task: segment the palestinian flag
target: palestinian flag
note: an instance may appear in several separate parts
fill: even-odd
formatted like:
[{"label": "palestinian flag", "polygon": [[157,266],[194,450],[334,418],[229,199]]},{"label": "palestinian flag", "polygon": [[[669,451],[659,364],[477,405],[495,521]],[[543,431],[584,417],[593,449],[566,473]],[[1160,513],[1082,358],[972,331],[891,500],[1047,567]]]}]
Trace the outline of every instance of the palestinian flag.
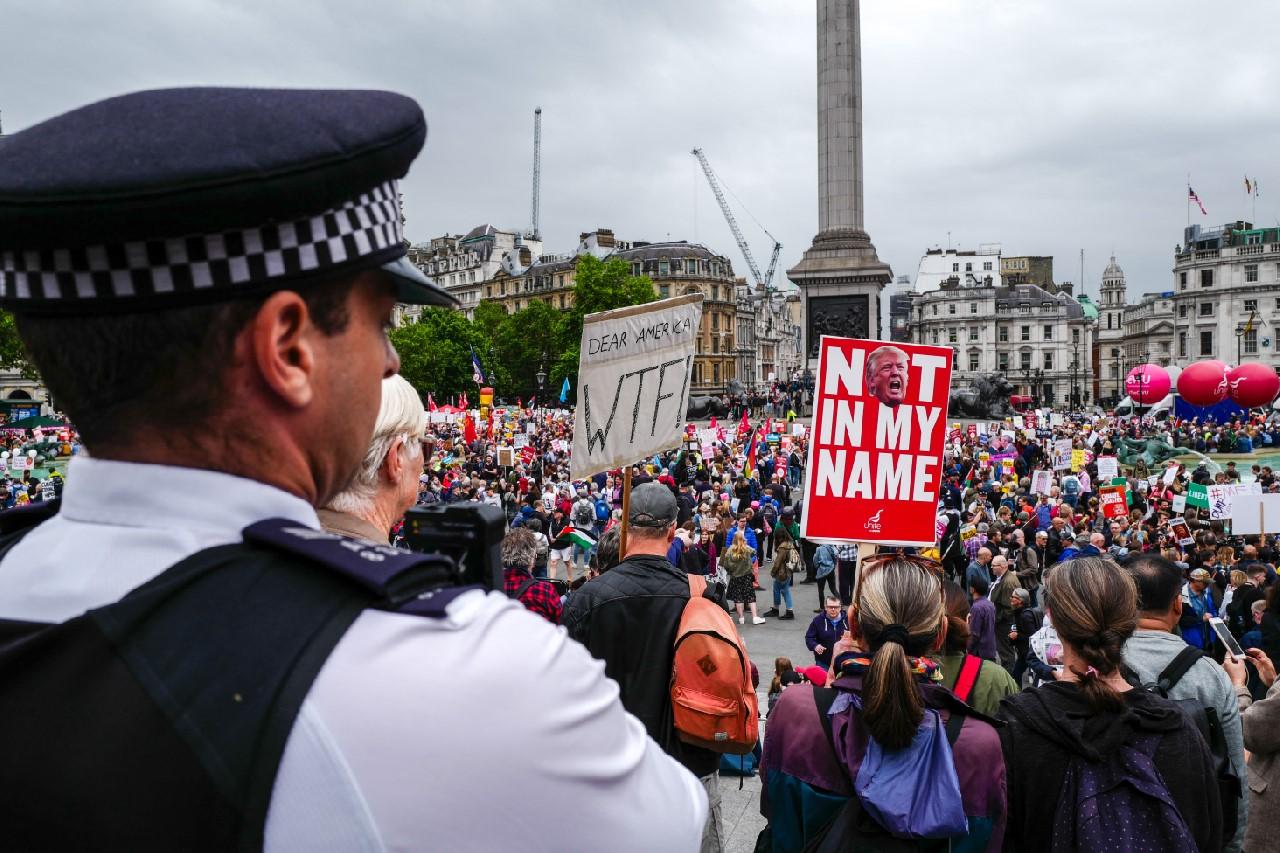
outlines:
[{"label": "palestinian flag", "polygon": [[584,549],[590,549],[596,545],[596,540],[590,532],[572,525],[567,525],[550,545],[551,549],[564,549],[576,545]]}]

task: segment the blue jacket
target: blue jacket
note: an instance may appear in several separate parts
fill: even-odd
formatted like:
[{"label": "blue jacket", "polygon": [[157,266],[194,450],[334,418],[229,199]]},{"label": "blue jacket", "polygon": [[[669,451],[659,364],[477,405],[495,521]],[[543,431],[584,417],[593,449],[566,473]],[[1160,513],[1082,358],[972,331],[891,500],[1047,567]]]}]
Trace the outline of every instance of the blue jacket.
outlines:
[{"label": "blue jacket", "polygon": [[[848,629],[848,623],[844,610],[835,622],[831,621],[824,612],[815,616],[807,630],[805,640],[807,648],[814,653],[816,663],[825,669],[830,667],[831,661],[831,651],[834,645]],[[820,654],[815,651],[816,645],[823,645],[824,651]]]},{"label": "blue jacket", "polygon": [[822,544],[816,549],[813,559],[815,570],[815,578],[823,578],[835,571],[837,558],[833,545],[828,544]]},{"label": "blue jacket", "polygon": [[[748,526],[741,531],[741,535],[745,535],[747,543],[752,549],[758,551],[759,547],[755,530]],[[734,537],[740,535],[736,523],[730,530],[726,537],[725,547],[726,551],[732,544]]]}]

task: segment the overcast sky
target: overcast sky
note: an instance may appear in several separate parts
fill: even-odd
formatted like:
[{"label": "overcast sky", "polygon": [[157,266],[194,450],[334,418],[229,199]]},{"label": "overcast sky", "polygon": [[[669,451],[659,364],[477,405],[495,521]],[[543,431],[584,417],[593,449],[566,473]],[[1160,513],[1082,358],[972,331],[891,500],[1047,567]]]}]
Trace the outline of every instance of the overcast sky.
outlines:
[{"label": "overcast sky", "polygon": [[[730,256],[740,276],[748,272],[689,149],[700,145],[732,192],[731,200],[762,268],[772,246],[743,205],[784,244],[780,269],[795,264],[816,230],[815,3],[811,0],[404,0],[355,4],[309,0],[154,0],[116,3],[0,0],[0,108],[7,133],[94,99],[140,88],[198,84],[386,88],[411,94],[422,103],[430,125],[428,144],[405,184],[408,234],[415,242],[485,223],[520,228],[529,226],[533,106],[543,106],[542,224],[548,252],[571,251],[579,231],[611,226],[621,239],[694,239]],[[1191,220],[1215,225],[1252,215],[1242,193],[1245,173],[1260,180],[1256,222],[1280,223],[1280,16],[1260,2],[1224,5],[1176,0],[870,0],[862,5],[867,228],[883,259],[912,278],[926,247],[1000,242],[1006,254],[1052,254],[1057,279],[1079,281],[1079,250],[1084,249],[1086,290],[1093,295],[1112,250],[1128,275],[1129,295],[1170,288],[1173,247],[1183,239],[1187,173],[1210,213]]]}]

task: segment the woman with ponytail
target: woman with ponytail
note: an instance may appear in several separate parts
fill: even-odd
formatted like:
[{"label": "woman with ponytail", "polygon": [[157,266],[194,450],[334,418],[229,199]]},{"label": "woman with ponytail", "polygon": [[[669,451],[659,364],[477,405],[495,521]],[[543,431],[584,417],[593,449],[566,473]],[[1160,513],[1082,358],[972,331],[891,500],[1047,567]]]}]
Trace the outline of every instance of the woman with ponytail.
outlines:
[{"label": "woman with ponytail", "polygon": [[849,614],[849,634],[835,644],[830,688],[796,685],[783,692],[772,712],[763,750],[762,813],[769,819],[772,851],[829,850],[903,849],[973,851],[1000,850],[1006,813],[1004,772],[998,737],[990,721],[954,697],[942,684],[943,674],[935,659],[944,646],[947,629],[940,564],[930,560],[893,554],[863,561]]},{"label": "woman with ponytail", "polygon": [[[999,730],[1006,765],[1009,808],[1005,850],[1018,851],[1133,849],[1133,838],[1142,837],[1147,849],[1216,851],[1222,848],[1222,817],[1212,756],[1192,721],[1174,703],[1127,683],[1123,670],[1122,648],[1138,624],[1138,596],[1133,577],[1108,558],[1095,556],[1060,562],[1052,571],[1044,601],[1062,645],[1064,667],[1055,681],[1002,700],[1000,714],[1006,725]],[[1091,811],[1096,815],[1123,815],[1121,820],[1084,820],[1081,799],[1093,779],[1110,778],[1113,784],[1102,790],[1134,790],[1113,780],[1143,778],[1146,792],[1119,800],[1094,799]]]}]

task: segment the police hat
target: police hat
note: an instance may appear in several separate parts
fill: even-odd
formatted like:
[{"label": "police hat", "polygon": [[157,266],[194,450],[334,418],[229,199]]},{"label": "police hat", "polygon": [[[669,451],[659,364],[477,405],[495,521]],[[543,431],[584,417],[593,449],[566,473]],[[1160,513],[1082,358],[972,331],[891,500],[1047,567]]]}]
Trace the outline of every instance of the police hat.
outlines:
[{"label": "police hat", "polygon": [[143,91],[97,102],[56,117],[0,140],[0,305],[15,311],[75,313],[167,307],[259,294],[379,267],[395,277],[400,302],[452,306],[457,302],[407,261],[397,185],[426,141],[426,122],[414,100],[391,92],[202,88]]}]

